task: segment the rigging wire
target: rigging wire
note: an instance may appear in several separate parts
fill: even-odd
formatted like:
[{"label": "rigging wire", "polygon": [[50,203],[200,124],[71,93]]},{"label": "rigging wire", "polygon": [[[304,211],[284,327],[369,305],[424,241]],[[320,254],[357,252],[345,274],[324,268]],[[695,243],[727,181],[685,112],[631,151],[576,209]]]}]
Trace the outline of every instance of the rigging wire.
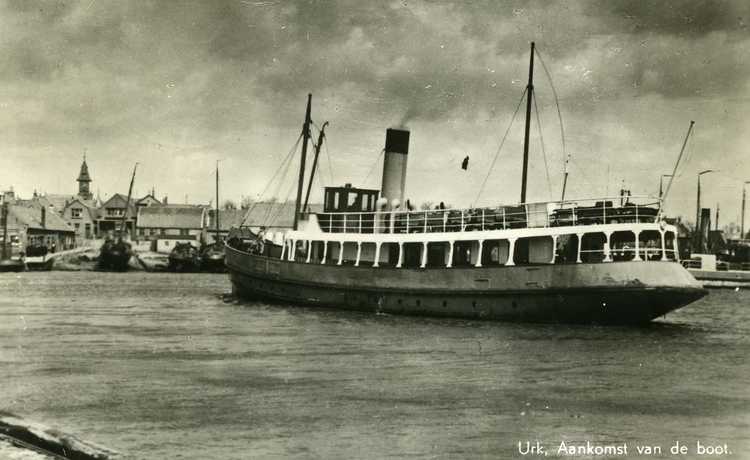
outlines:
[{"label": "rigging wire", "polygon": [[[685,151],[685,157],[682,163],[685,164],[689,164],[690,162],[693,157],[694,149],[692,148],[692,144],[688,144]],[[692,137],[695,137],[695,132],[696,128],[694,125],[692,130],[693,134]],[[680,176],[684,173],[683,172],[677,173],[677,178],[682,177]]]},{"label": "rigging wire", "polygon": [[[275,203],[278,205],[275,210],[275,212],[271,218],[266,220],[266,226],[270,227],[275,223],[282,214],[286,208],[286,204],[287,204],[291,196],[294,189],[294,182],[292,181],[285,197],[282,201]],[[274,204],[268,209],[273,210]]]},{"label": "rigging wire", "polygon": [[330,179],[330,183],[333,184],[335,183],[334,178],[334,176],[332,168],[332,164],[330,156],[327,145],[328,145],[328,141],[324,145],[328,167]]},{"label": "rigging wire", "polygon": [[[272,192],[271,198],[281,199],[280,193],[286,179],[288,175],[289,170],[294,162],[294,155],[292,155],[286,163],[284,167],[283,171],[279,177],[279,181],[276,186],[273,193]],[[270,216],[273,209],[272,205],[267,211],[265,217],[262,221],[267,221]],[[294,183],[293,176],[292,178],[292,184]]]},{"label": "rigging wire", "polygon": [[[561,112],[558,95],[551,76],[543,59],[537,48],[535,48],[535,53],[537,56],[548,79],[554,98],[557,110],[560,129],[564,161],[563,170],[565,181],[568,171],[568,164],[571,158],[566,149],[565,135]],[[564,200],[564,197],[560,198]]]},{"label": "rigging wire", "polygon": [[291,159],[297,148],[303,136],[304,135],[300,134],[295,143],[290,150],[271,178],[266,185],[262,192],[258,195],[258,199],[251,205],[245,213],[241,222],[240,227],[244,225],[251,212],[252,212],[263,196],[268,190],[272,184],[278,174],[285,165]]},{"label": "rigging wire", "polygon": [[[332,167],[332,163],[330,157],[330,156],[327,145],[330,142],[324,142],[324,146],[325,150],[329,173],[330,179],[330,183],[332,184],[335,182]],[[313,121],[313,125],[320,131],[320,128]],[[328,139],[327,136],[326,139]]]},{"label": "rigging wire", "polygon": [[541,147],[544,163],[548,189],[549,199],[552,200],[552,191],[551,182],[547,159],[546,154],[544,141],[541,127],[541,123],[537,103],[537,99],[535,93],[532,93],[532,97],[534,105],[534,109],[536,117],[538,134],[540,139]]},{"label": "rigging wire", "polygon": [[695,122],[691,120],[690,125],[682,146],[680,153],[676,162],[671,176],[663,195],[660,198],[660,212],[663,208],[663,204],[666,199],[671,188],[672,183],[677,173],[678,168],[680,164],[680,161],[686,148],[689,139],[694,127]]},{"label": "rigging wire", "polygon": [[506,140],[511,128],[520,108],[527,91],[525,88],[514,113],[508,126],[504,134],[489,168],[487,174],[473,203],[472,207],[476,206],[477,201],[478,201],[489,178],[503,146]]},{"label": "rigging wire", "polygon": [[385,149],[382,149],[379,153],[377,157],[369,170],[362,183],[365,184],[375,169],[379,162],[380,158],[384,155]]}]

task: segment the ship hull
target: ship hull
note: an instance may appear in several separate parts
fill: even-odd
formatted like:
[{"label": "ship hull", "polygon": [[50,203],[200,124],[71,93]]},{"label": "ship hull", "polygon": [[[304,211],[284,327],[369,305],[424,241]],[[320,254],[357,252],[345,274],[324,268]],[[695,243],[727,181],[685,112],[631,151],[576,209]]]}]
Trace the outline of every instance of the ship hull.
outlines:
[{"label": "ship hull", "polygon": [[190,258],[170,257],[168,263],[167,270],[171,272],[182,273],[194,273],[199,272],[201,268],[200,261],[196,258]]},{"label": "ship hull", "polygon": [[129,262],[131,255],[128,253],[114,252],[108,253],[102,252],[99,257],[98,270],[105,271],[110,271],[123,272],[128,270],[129,266]]},{"label": "ship hull", "polygon": [[214,273],[226,273],[226,268],[223,257],[219,258],[203,258],[201,262],[201,270],[205,272]]},{"label": "ship hull", "polygon": [[227,248],[227,264],[235,295],[245,299],[277,301],[312,306],[397,314],[511,321],[563,323],[639,324],[645,323],[703,297],[707,292],[680,264],[669,262],[617,262],[613,263],[483,267],[437,269],[372,268],[298,263],[258,256]]},{"label": "ship hull", "polygon": [[0,273],[5,272],[21,272],[25,270],[25,267],[23,262],[19,260],[13,260],[8,259],[4,260],[0,260]]}]

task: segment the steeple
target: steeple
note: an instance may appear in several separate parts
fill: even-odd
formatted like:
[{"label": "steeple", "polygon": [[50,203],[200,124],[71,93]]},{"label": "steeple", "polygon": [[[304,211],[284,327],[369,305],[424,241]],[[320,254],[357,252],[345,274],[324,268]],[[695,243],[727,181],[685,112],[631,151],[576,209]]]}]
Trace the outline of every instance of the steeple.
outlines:
[{"label": "steeple", "polygon": [[88,167],[86,161],[86,154],[84,151],[84,156],[79,175],[77,181],[79,183],[79,187],[78,196],[85,200],[91,200],[93,197],[89,187],[92,180],[89,174]]}]

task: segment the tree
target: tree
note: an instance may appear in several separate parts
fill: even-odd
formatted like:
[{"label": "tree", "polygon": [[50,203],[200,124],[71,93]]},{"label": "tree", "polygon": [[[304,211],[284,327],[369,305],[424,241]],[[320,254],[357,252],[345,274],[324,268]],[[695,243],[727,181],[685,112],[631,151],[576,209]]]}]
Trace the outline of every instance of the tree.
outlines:
[{"label": "tree", "polygon": [[231,200],[225,200],[222,206],[223,209],[226,210],[236,210],[237,208],[237,206],[235,202]]}]

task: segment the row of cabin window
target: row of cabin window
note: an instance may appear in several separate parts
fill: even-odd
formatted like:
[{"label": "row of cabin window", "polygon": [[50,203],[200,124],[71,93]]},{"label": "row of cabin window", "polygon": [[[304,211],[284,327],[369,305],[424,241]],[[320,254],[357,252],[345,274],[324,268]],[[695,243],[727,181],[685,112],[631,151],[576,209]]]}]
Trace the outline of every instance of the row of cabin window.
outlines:
[{"label": "row of cabin window", "polygon": [[[454,241],[452,262],[450,258],[450,244],[446,242],[432,242],[427,244],[426,267],[446,267],[450,261],[452,267],[465,267],[476,266],[479,255],[479,241]],[[554,239],[550,236],[519,238],[514,242],[513,263],[517,265],[549,264],[554,262],[552,255]],[[620,231],[611,233],[609,243],[609,261],[626,261],[635,259],[635,233],[628,231]],[[588,263],[605,261],[607,239],[605,233],[587,233],[582,236],[580,244],[580,261]],[[509,255],[509,240],[484,240],[481,249],[481,266],[506,265]],[[579,237],[575,233],[557,236],[554,260],[555,264],[576,263],[579,256]],[[663,260],[661,234],[657,231],[644,231],[639,234],[638,255],[642,260]],[[414,268],[422,266],[423,242],[403,243],[402,267]],[[399,258],[399,245],[395,243],[381,243],[379,266],[388,267],[396,266]],[[361,243],[359,266],[373,266],[375,258],[376,243]],[[357,243],[346,241],[341,265],[354,265],[357,260]],[[341,242],[328,242],[325,264],[338,264]],[[666,232],[664,238],[665,258],[675,261],[675,238],[673,232]],[[319,263],[323,260],[324,241],[312,241],[309,261]],[[308,262],[308,250],[306,242],[299,241],[295,253],[295,261]]]}]

